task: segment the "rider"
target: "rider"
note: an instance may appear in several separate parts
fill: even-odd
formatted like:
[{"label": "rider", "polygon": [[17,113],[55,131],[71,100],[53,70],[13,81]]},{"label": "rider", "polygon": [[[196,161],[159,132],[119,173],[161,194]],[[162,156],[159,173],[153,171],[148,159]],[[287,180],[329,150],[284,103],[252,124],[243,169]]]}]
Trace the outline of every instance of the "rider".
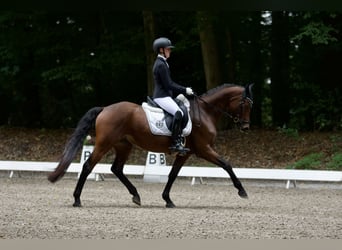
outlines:
[{"label": "rider", "polygon": [[154,85],[153,100],[164,110],[173,115],[172,132],[172,144],[170,148],[171,151],[184,153],[190,150],[183,147],[181,137],[182,130],[181,125],[182,119],[184,115],[182,111],[173,99],[179,94],[193,95],[194,93],[191,87],[185,87],[180,85],[176,83],[171,79],[169,66],[166,60],[170,57],[171,49],[174,47],[169,39],[164,37],[161,37],[154,40],[153,45],[153,49],[157,56],[153,67]]}]

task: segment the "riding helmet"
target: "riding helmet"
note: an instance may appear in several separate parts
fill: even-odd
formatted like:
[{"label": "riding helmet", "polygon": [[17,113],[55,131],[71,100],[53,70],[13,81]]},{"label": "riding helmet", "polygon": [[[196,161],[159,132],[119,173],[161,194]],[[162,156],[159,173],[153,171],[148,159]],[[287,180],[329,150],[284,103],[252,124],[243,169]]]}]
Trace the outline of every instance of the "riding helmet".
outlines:
[{"label": "riding helmet", "polygon": [[158,53],[159,52],[159,48],[174,48],[174,47],[169,39],[165,37],[162,37],[155,39],[153,43],[153,49],[155,53]]}]

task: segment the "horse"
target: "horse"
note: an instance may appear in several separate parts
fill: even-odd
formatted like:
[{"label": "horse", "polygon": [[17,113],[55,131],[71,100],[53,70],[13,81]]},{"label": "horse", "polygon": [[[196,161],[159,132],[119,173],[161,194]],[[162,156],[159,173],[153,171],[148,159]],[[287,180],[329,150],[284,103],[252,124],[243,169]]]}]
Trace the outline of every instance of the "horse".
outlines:
[{"label": "horse", "polygon": [[[53,183],[62,178],[70,164],[82,147],[84,140],[91,129],[95,128],[95,144],[93,152],[83,165],[82,170],[73,194],[74,200],[73,207],[82,207],[80,196],[87,178],[95,166],[110,149],[115,149],[115,159],[110,169],[126,187],[132,196],[132,201],[140,206],[141,200],[137,189],[123,173],[124,166],[129,157],[133,144],[144,150],[171,154],[169,147],[171,143],[171,136],[152,135],[144,110],[141,105],[132,102],[122,101],[103,107],[94,107],[89,109],[79,121],[73,133],[66,144],[60,160],[55,170],[48,175],[48,180]],[[168,208],[176,207],[170,197],[170,190],[180,170],[188,158],[193,154],[224,169],[229,175],[241,198],[248,198],[247,193],[238,178],[235,174],[230,163],[222,158],[213,148],[217,131],[216,127],[220,118],[225,115],[231,118],[243,130],[248,130],[250,126],[250,115],[253,103],[252,84],[244,86],[232,84],[224,84],[210,90],[199,96],[195,94],[193,98],[189,98],[190,104],[190,115],[193,126],[190,134],[186,137],[185,146],[191,150],[185,154],[176,154],[162,196]]]}]

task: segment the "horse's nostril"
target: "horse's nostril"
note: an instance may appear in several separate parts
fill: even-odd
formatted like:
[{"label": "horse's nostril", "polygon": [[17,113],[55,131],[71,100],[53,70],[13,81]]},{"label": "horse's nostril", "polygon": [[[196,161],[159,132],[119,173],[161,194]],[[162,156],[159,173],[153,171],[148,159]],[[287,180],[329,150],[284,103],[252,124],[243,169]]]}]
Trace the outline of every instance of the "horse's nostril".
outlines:
[{"label": "horse's nostril", "polygon": [[249,124],[244,124],[241,126],[241,130],[244,131],[248,131],[249,129]]}]

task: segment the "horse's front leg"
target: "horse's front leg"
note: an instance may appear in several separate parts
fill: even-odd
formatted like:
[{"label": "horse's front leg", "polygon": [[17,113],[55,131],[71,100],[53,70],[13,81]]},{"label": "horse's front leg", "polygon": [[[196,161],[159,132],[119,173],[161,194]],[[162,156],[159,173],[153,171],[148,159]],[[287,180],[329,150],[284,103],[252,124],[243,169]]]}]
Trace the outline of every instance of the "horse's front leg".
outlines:
[{"label": "horse's front leg", "polygon": [[231,167],[230,163],[222,159],[218,159],[218,160],[220,163],[219,164],[229,175],[234,185],[238,190],[238,195],[242,198],[248,198],[247,192],[245,190],[240,181],[237,177],[233,171],[232,167]]},{"label": "horse's front leg", "polygon": [[163,199],[166,201],[166,207],[169,208],[173,208],[176,206],[175,205],[170,198],[170,191],[173,184],[178,175],[179,172],[181,168],[184,164],[187,159],[189,158],[190,154],[188,154],[184,156],[177,155],[170,172],[168,177],[168,181],[166,185],[162,194]]},{"label": "horse's front leg", "polygon": [[132,149],[132,144],[127,141],[121,141],[121,142],[115,145],[116,155],[116,157],[113,164],[112,165],[111,169],[112,171],[126,187],[131,195],[133,196],[132,201],[136,204],[140,206],[141,204],[141,200],[136,188],[129,180],[124,174],[123,171],[124,165],[127,160],[130,153]]},{"label": "horse's front leg", "polygon": [[202,154],[198,156],[200,156],[208,161],[213,163],[223,168],[229,175],[234,185],[238,190],[238,195],[242,198],[248,198],[247,192],[245,190],[240,181],[235,174],[230,163],[227,161],[223,159],[209,146],[208,146],[206,151],[201,153]]}]

